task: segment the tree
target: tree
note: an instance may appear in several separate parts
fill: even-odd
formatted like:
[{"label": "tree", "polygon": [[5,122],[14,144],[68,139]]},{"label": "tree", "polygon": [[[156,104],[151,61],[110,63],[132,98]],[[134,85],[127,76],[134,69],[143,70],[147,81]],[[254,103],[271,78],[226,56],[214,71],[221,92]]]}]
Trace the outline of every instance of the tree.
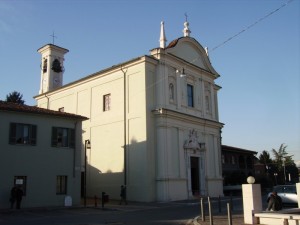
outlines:
[{"label": "tree", "polygon": [[21,98],[23,98],[23,95],[20,93],[16,91],[14,91],[12,92],[7,95],[6,96],[6,102],[11,102],[19,104],[24,105],[25,101]]},{"label": "tree", "polygon": [[[291,174],[291,171],[294,169],[295,165],[293,159],[292,160],[293,155],[288,155],[287,151],[286,150],[287,146],[283,144],[281,144],[278,150],[272,149],[273,154],[275,159],[274,160],[274,165],[275,163],[281,178],[281,183],[285,183],[287,179],[287,168],[289,168],[289,174],[292,175],[293,176],[293,173]],[[294,180],[293,178],[291,179]]]},{"label": "tree", "polygon": [[289,155],[287,151],[286,152],[287,146],[283,144],[281,144],[278,150],[272,148],[273,158],[271,158],[269,152],[264,150],[259,156],[259,162],[265,165],[266,171],[266,176],[263,178],[261,178],[261,183],[267,179],[271,179],[273,180],[273,184],[277,185],[278,184],[284,184],[288,182],[294,183],[298,181],[297,168],[292,158],[293,156],[294,155]]},{"label": "tree", "polygon": [[268,165],[273,163],[273,162],[269,153],[269,151],[268,153],[265,149],[260,155],[259,158],[259,162],[265,165],[265,166],[269,166]]},{"label": "tree", "polygon": [[273,164],[273,161],[268,151],[264,150],[259,156],[259,162],[265,166],[266,177],[265,175],[258,177],[258,180],[261,184],[263,188],[270,188],[273,184],[277,183],[275,181],[275,179],[273,179],[273,175],[276,169]]},{"label": "tree", "polygon": [[294,160],[293,162],[292,157],[291,155],[290,157],[286,151],[287,146],[283,144],[281,144],[277,152],[275,149],[272,149],[273,154],[275,159],[274,160],[274,161],[277,165],[279,171],[281,171],[283,167],[283,164],[288,165],[294,164]]}]

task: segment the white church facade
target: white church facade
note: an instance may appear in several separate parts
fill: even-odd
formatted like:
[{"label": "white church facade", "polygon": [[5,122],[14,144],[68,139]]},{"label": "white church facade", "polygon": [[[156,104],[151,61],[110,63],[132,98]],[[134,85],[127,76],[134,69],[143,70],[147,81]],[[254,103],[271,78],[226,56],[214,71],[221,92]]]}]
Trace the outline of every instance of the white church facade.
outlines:
[{"label": "white church facade", "polygon": [[[35,96],[38,107],[67,112],[76,114],[90,118],[82,123],[82,164],[81,171],[86,177],[86,193],[89,198],[105,192],[113,199],[119,199],[120,185],[127,185],[127,200],[148,202],[155,201],[169,201],[187,199],[200,195],[218,196],[223,194],[221,159],[221,131],[223,124],[219,122],[217,93],[220,88],[214,81],[220,76],[211,65],[207,52],[194,38],[190,37],[190,32],[186,21],[184,31],[184,36],[171,42],[166,47],[166,41],[163,24],[161,25],[160,47],[151,50],[149,55],[144,55],[89,75],[68,84],[63,85],[63,66],[64,56],[69,50],[50,44],[44,46],[38,50],[42,56],[41,82],[39,95]],[[90,149],[85,145],[90,142]]]}]

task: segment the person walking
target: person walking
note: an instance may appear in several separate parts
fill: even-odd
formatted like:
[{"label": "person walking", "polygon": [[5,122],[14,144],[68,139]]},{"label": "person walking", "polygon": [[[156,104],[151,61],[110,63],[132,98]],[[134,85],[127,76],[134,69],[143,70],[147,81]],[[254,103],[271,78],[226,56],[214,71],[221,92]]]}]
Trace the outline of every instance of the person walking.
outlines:
[{"label": "person walking", "polygon": [[122,185],[121,186],[121,191],[120,195],[121,199],[119,204],[122,205],[123,201],[124,202],[126,206],[128,204],[126,198],[126,186]]},{"label": "person walking", "polygon": [[10,202],[10,208],[13,209],[14,208],[14,204],[16,200],[16,197],[17,189],[15,185],[14,188],[13,186],[10,192],[10,200],[9,198]]},{"label": "person walking", "polygon": [[21,187],[17,187],[16,190],[16,208],[19,209],[21,208],[21,203],[23,195],[23,191],[22,191]]},{"label": "person walking", "polygon": [[277,211],[282,209],[282,200],[280,196],[278,196],[276,191],[273,191],[270,196],[267,200],[268,204],[267,211]]}]

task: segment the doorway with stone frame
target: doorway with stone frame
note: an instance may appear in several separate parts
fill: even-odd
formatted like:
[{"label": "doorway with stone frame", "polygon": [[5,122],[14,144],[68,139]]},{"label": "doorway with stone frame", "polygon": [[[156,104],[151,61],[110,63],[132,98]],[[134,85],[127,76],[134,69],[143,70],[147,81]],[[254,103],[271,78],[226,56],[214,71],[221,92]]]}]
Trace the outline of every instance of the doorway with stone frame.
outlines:
[{"label": "doorway with stone frame", "polygon": [[192,195],[195,196],[199,196],[200,194],[200,178],[199,161],[199,157],[195,157],[191,156],[190,159],[190,171],[191,187]]},{"label": "doorway with stone frame", "polygon": [[206,185],[206,174],[205,167],[206,150],[204,142],[199,142],[198,137],[197,131],[194,129],[189,131],[188,139],[185,142],[183,147],[185,152],[186,170],[187,176],[187,180],[188,198],[192,198],[196,196],[202,196],[207,194]]}]

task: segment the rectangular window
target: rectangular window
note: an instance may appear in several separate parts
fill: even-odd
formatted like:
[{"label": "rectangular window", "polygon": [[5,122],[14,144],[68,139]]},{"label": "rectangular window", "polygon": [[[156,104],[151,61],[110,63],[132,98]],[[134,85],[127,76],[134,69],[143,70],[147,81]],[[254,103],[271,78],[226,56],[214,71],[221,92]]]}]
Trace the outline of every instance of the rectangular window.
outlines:
[{"label": "rectangular window", "polygon": [[26,196],[26,192],[27,178],[26,176],[15,176],[14,179],[14,185],[12,186],[15,186],[21,189],[23,193],[23,196]]},{"label": "rectangular window", "polygon": [[75,146],[75,130],[70,128],[52,127],[52,147],[65,147],[74,148]]},{"label": "rectangular window", "polygon": [[67,176],[57,176],[56,181],[56,194],[59,195],[67,194]]},{"label": "rectangular window", "polygon": [[188,106],[190,107],[194,107],[194,99],[193,86],[189,84],[187,86],[187,94]]},{"label": "rectangular window", "polygon": [[209,112],[210,112],[210,99],[208,95],[206,97],[205,95],[205,99],[206,111]]},{"label": "rectangular window", "polygon": [[10,123],[10,127],[9,144],[13,144],[13,145],[17,144],[28,145],[36,145],[37,127],[36,125],[27,124],[15,123]]},{"label": "rectangular window", "polygon": [[235,156],[232,156],[232,164],[235,165],[236,163]]},{"label": "rectangular window", "polygon": [[103,111],[109,111],[111,107],[111,95],[109,94],[105,95],[103,97]]}]

